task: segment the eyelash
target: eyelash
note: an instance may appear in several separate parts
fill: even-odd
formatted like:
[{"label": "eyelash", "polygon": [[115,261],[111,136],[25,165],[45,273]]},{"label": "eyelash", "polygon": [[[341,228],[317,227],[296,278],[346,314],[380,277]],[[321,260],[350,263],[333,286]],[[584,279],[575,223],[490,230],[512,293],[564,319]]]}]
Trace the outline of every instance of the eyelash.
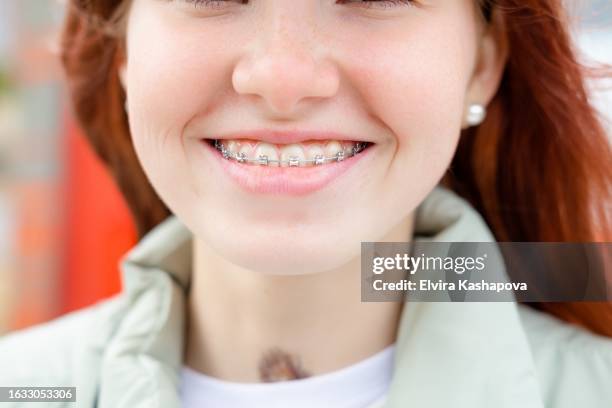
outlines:
[{"label": "eyelash", "polygon": [[[181,0],[185,2],[193,4],[195,8],[201,7],[206,8],[210,8],[215,9],[224,7],[223,3],[227,3],[229,1],[227,0]],[[242,0],[241,4],[245,4],[245,0]]]},{"label": "eyelash", "polygon": [[[359,4],[363,4],[365,8],[389,8],[403,6],[412,6],[417,1],[413,0],[377,0],[375,1],[366,1],[358,2]],[[351,3],[350,1],[346,1],[346,3]]]},{"label": "eyelash", "polygon": [[[358,2],[347,0],[338,0],[343,4],[356,4],[354,3],[362,4],[364,8],[379,8],[383,9],[402,6],[412,6],[417,1],[413,0],[366,0]],[[215,9],[224,7],[224,3],[228,3],[228,0],[183,0],[184,2],[193,4],[196,7],[206,7]],[[239,0],[240,4],[246,4],[249,0]]]}]

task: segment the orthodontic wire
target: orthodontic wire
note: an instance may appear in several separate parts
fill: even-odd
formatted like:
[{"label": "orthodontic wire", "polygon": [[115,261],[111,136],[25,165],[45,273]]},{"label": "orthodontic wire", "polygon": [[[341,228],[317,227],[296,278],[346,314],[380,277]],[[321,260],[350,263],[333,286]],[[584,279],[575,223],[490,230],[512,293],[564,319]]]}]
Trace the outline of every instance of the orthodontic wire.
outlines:
[{"label": "orthodontic wire", "polygon": [[224,158],[236,161],[240,163],[255,164],[267,166],[271,164],[277,164],[282,167],[282,164],[286,164],[289,167],[298,167],[302,164],[309,164],[320,165],[331,162],[339,162],[345,159],[353,156],[364,150],[366,146],[366,143],[358,143],[346,154],[345,150],[341,150],[334,157],[325,157],[320,155],[312,159],[299,160],[297,157],[293,157],[288,160],[278,160],[268,159],[267,156],[263,155],[255,159],[248,159],[244,153],[231,154],[218,140],[214,140],[214,147],[221,152]]}]

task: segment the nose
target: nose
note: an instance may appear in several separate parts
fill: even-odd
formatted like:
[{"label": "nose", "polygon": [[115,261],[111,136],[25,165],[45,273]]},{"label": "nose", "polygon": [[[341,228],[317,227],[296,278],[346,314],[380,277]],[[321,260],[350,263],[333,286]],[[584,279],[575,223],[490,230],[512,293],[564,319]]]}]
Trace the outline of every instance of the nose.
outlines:
[{"label": "nose", "polygon": [[240,94],[258,96],[275,115],[291,115],[297,112],[306,101],[331,97],[337,93],[340,81],[337,68],[326,56],[326,52],[317,46],[318,41],[311,26],[298,16],[277,15],[266,21],[258,32],[258,37],[249,45],[250,51],[237,61],[232,76],[232,81],[235,91]]}]

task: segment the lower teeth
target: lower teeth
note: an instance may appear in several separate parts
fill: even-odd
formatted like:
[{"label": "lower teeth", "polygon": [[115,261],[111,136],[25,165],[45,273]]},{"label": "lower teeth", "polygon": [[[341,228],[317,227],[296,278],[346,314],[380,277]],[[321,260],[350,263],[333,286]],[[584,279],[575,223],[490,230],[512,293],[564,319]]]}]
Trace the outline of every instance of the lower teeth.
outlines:
[{"label": "lower teeth", "polygon": [[369,145],[365,142],[360,142],[347,151],[342,150],[332,157],[326,157],[322,155],[318,155],[311,159],[303,159],[293,156],[286,160],[269,160],[267,156],[260,156],[255,159],[248,159],[244,153],[232,153],[227,150],[219,140],[214,140],[213,145],[226,159],[235,161],[239,163],[264,166],[277,165],[283,167],[301,167],[316,166],[334,162],[340,162],[361,152]]}]

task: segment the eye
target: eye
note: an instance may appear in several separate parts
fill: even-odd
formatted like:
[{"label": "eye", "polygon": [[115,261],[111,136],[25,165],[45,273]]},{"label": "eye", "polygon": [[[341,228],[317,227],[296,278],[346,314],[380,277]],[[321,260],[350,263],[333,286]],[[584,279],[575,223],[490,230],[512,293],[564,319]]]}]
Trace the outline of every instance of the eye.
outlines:
[{"label": "eye", "polygon": [[203,8],[220,9],[229,5],[227,3],[247,4],[249,0],[180,0],[185,3],[190,4],[197,8]]},{"label": "eye", "polygon": [[352,4],[358,7],[383,9],[388,8],[407,6],[411,6],[415,5],[416,1],[414,0],[338,0],[338,4]]},{"label": "eye", "polygon": [[[415,4],[416,0],[338,0],[338,4],[355,4],[356,6],[368,8],[388,8],[402,6],[410,6]],[[196,7],[221,8],[227,5],[226,3],[248,4],[248,0],[181,0],[187,3],[192,4]]]}]

